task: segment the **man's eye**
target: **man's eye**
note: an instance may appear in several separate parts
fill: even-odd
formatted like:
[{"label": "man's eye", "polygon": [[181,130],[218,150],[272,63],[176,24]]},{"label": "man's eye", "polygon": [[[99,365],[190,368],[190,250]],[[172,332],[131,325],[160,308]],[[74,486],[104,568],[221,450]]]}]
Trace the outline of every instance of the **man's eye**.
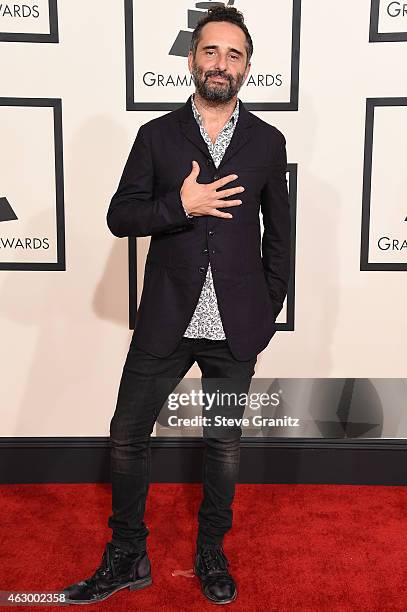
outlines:
[{"label": "man's eye", "polygon": [[207,54],[212,54],[215,52],[213,51],[207,51]]},{"label": "man's eye", "polygon": [[237,60],[238,58],[238,56],[234,55],[229,56],[232,58],[230,59]]}]

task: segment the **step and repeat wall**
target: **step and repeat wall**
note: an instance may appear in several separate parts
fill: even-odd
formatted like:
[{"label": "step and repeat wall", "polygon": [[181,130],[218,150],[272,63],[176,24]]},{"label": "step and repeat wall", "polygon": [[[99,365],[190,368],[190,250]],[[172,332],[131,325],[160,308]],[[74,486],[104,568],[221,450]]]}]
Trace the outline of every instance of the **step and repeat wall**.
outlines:
[{"label": "step and repeat wall", "polygon": [[[107,436],[142,287],[145,260],[150,238],[118,239],[107,230],[106,213],[138,129],[143,123],[181,106],[194,89],[186,62],[192,30],[210,3],[179,0],[146,3],[138,0],[14,0],[0,3],[0,230],[1,436]],[[407,3],[387,0],[238,0],[229,3],[243,12],[254,43],[251,72],[239,95],[249,110],[284,133],[287,143],[287,172],[292,218],[292,277],[276,335],[258,359],[248,414],[257,416],[244,431],[244,435],[263,436],[350,438],[368,437],[407,438],[406,394],[407,388],[406,342],[407,200],[406,144],[407,140]],[[159,436],[199,435],[199,428],[169,425],[169,415],[192,416],[198,413],[193,405],[175,407],[168,402],[164,406],[154,432]],[[195,364],[177,389],[177,394],[199,388],[200,370]]]}]

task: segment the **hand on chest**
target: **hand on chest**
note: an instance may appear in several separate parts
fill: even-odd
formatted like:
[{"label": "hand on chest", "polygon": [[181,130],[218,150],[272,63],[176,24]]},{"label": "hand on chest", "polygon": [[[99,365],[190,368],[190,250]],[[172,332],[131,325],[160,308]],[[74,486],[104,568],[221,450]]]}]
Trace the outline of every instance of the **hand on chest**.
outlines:
[{"label": "hand on chest", "polygon": [[[224,143],[218,138],[215,143],[207,143],[202,137],[199,147],[187,139],[179,139],[176,153],[169,146],[167,155],[163,157],[163,149],[160,150],[160,154],[155,160],[155,182],[158,194],[178,188],[180,189],[185,179],[191,172],[193,159],[199,164],[200,171],[196,182],[203,184],[209,184],[219,179],[232,174],[237,174],[238,178],[224,186],[220,191],[243,185],[245,190],[242,196],[243,203],[241,209],[245,203],[250,206],[259,206],[261,192],[268,179],[269,167],[267,163],[267,152],[261,147],[257,147],[251,140],[247,142],[237,150],[232,137],[229,143]],[[236,215],[243,212],[235,210]]]}]

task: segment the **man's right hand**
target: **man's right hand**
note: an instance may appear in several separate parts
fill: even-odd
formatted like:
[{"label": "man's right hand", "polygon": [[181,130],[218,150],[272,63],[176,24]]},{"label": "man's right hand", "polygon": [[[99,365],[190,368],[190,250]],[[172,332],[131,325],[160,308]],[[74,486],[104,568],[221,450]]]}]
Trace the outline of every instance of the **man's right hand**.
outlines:
[{"label": "man's right hand", "polygon": [[244,191],[244,187],[241,186],[220,191],[215,191],[232,181],[238,179],[237,175],[229,175],[208,184],[203,184],[197,183],[197,178],[200,172],[200,165],[195,161],[193,161],[191,174],[184,180],[180,193],[183,206],[188,213],[194,216],[198,216],[209,215],[224,218],[233,218],[232,214],[220,211],[218,208],[237,206],[241,204],[242,200],[235,200],[225,201],[221,199]]}]

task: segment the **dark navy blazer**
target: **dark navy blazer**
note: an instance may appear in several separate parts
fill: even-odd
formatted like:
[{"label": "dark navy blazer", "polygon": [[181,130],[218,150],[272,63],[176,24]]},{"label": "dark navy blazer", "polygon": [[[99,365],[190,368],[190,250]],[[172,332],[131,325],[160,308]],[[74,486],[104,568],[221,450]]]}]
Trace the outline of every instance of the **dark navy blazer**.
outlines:
[{"label": "dark navy blazer", "polygon": [[[144,277],[144,283],[132,343],[153,355],[165,357],[176,348],[192,316],[202,288],[210,260],[219,310],[227,340],[234,357],[239,360],[251,359],[266,347],[276,330],[275,319],[282,308],[287,291],[290,272],[290,216],[286,172],[287,167],[286,142],[282,133],[247,110],[241,101],[238,121],[231,141],[217,170],[193,115],[190,98],[182,107],[144,124],[139,130],[126,164],[117,190],[111,200],[107,215],[108,228],[117,237],[151,236]],[[183,181],[191,172],[193,159],[200,164],[199,183],[210,183],[221,177],[236,173],[238,178],[221,189],[243,185],[246,191],[226,199],[241,199],[243,204],[220,209],[233,215],[233,219],[223,219],[208,215],[187,218],[181,203],[180,192]],[[260,232],[260,212],[263,220],[264,232]]]}]

